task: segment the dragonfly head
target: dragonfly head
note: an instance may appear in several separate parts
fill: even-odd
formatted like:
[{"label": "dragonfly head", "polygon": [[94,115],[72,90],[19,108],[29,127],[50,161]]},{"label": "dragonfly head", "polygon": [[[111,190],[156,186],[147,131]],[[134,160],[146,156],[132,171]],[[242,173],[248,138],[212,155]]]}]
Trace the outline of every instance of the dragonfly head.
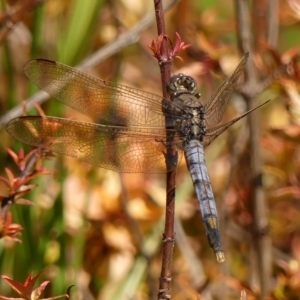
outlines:
[{"label": "dragonfly head", "polygon": [[196,93],[196,89],[197,85],[195,80],[190,76],[187,76],[180,73],[180,74],[173,76],[170,80],[167,87],[172,101],[181,107],[198,108],[202,106],[201,102],[199,100],[201,96],[201,94],[200,93]]},{"label": "dragonfly head", "polygon": [[190,76],[187,76],[181,73],[171,77],[167,87],[169,95],[170,94],[172,98],[180,93],[184,93],[189,92],[187,93],[195,94],[197,85],[195,80]]}]

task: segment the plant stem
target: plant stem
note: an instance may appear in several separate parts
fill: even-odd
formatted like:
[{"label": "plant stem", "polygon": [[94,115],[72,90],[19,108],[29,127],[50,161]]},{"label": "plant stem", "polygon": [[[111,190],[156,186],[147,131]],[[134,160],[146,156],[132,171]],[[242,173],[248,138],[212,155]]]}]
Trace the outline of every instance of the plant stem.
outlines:
[{"label": "plant stem", "polygon": [[[158,300],[171,299],[171,291],[173,250],[175,239],[174,226],[175,204],[175,194],[176,170],[167,173],[166,180],[166,202],[165,225],[163,236],[162,257],[162,265],[159,285]],[[168,46],[168,41],[166,35],[162,2],[161,0],[154,0],[154,3],[156,19],[158,35],[163,37],[161,48],[161,55],[159,63],[161,73],[162,89],[164,99],[168,99],[167,88],[167,84],[170,79],[172,60],[170,57]],[[166,159],[167,169],[169,169],[168,166],[172,161],[177,160],[177,151],[171,147],[167,147]],[[167,144],[172,140],[173,136],[167,136]]]}]

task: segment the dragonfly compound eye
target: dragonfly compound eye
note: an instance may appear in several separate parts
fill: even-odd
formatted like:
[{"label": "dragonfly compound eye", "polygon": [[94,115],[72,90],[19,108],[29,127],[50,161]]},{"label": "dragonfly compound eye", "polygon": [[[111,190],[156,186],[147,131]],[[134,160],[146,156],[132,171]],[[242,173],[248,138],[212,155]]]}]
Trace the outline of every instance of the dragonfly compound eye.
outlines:
[{"label": "dragonfly compound eye", "polygon": [[180,92],[186,92],[195,93],[196,89],[196,82],[191,76],[187,76],[180,73],[180,74],[171,77],[171,78],[168,85],[168,91],[170,95]]}]

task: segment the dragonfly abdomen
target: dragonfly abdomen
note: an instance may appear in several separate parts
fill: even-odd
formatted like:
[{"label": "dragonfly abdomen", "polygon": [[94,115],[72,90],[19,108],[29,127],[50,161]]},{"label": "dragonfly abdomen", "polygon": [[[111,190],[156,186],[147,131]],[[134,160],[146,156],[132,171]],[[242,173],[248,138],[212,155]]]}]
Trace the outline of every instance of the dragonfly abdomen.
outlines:
[{"label": "dragonfly abdomen", "polygon": [[201,144],[198,140],[193,139],[186,143],[184,154],[185,153],[186,162],[190,172],[197,196],[201,211],[201,214],[206,228],[206,232],[210,246],[212,247],[214,251],[218,261],[221,262],[225,260],[224,253],[222,249],[219,228],[219,223],[215,201],[206,165],[203,146]]}]

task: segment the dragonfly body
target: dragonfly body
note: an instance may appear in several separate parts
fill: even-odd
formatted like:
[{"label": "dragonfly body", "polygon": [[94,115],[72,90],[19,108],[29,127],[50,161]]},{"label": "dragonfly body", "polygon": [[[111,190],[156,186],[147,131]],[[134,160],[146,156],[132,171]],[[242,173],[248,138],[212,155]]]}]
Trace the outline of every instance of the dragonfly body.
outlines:
[{"label": "dragonfly body", "polygon": [[215,200],[205,161],[204,149],[201,143],[205,140],[205,136],[207,132],[205,117],[205,112],[206,108],[200,101],[201,94],[196,93],[196,82],[189,76],[181,74],[172,77],[169,83],[168,88],[171,98],[173,106],[177,107],[180,116],[179,120],[174,120],[173,126],[180,132],[185,143],[184,148],[184,153],[186,161],[193,183],[199,204],[203,221],[206,229],[206,232],[210,246],[213,248],[218,261],[221,262],[225,260],[224,253],[222,249],[219,228],[219,223]]},{"label": "dragonfly body", "polygon": [[[30,116],[13,119],[6,126],[7,131],[14,137],[24,143],[41,147],[54,152],[79,158],[96,166],[119,172],[140,173],[164,173],[175,169],[184,154],[193,180],[210,244],[214,251],[219,262],[224,261],[224,254],[221,246],[216,206],[205,162],[204,150],[213,140],[230,126],[254,110],[252,110],[224,124],[218,125],[221,120],[230,97],[247,61],[248,53],[243,58],[234,72],[230,75],[203,105],[200,100],[200,94],[196,93],[196,83],[193,78],[180,74],[172,77],[168,86],[172,102],[154,94],[99,79],[59,63],[42,59],[30,61],[24,68],[24,72],[32,82],[58,100],[83,113],[93,118],[96,123],[87,123],[59,118]],[[178,160],[174,160],[166,166],[166,159],[165,154],[170,147],[176,151]]]},{"label": "dragonfly body", "polygon": [[193,139],[189,141],[186,145],[185,150],[185,157],[188,168],[190,172],[198,200],[200,205],[201,213],[204,224],[206,228],[206,232],[210,246],[213,248],[218,261],[221,262],[225,260],[224,253],[222,249],[219,228],[219,223],[217,211],[214,197],[211,184],[208,173],[205,160],[204,150],[201,144],[198,140]]}]

